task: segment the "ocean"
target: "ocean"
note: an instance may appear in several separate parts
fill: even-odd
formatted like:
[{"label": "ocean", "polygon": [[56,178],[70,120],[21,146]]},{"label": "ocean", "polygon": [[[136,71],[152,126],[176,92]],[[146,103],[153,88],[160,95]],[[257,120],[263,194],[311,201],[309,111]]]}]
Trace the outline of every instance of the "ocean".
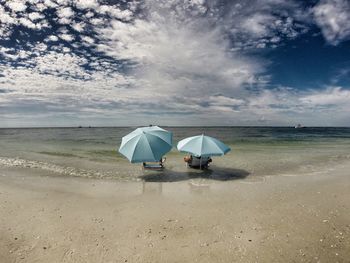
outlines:
[{"label": "ocean", "polygon": [[286,127],[162,127],[173,132],[174,136],[174,147],[179,140],[189,136],[204,134],[218,138],[230,146],[232,150],[226,155],[222,157],[214,157],[209,170],[201,171],[187,168],[183,160],[184,154],[177,152],[175,147],[167,155],[166,168],[163,172],[143,171],[140,164],[130,164],[127,159],[120,155],[117,150],[121,142],[121,138],[137,127],[106,127],[96,128],[22,128],[18,129],[6,128],[0,129],[0,168],[13,169],[24,169],[42,175],[89,177],[98,178],[106,178],[125,181],[142,180],[155,181],[159,180],[172,181],[186,180],[190,178],[199,178],[207,180],[229,180],[247,178],[260,178],[266,176],[283,175],[288,176],[314,173],[331,172],[334,166],[350,161],[350,128],[308,128],[298,129]]}]

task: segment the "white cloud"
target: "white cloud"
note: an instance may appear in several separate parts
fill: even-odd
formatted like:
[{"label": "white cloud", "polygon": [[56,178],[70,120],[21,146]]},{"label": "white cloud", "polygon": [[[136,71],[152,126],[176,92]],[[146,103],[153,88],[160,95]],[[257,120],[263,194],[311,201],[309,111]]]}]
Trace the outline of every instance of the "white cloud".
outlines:
[{"label": "white cloud", "polygon": [[25,3],[26,2],[21,1],[17,1],[9,0],[10,1],[6,1],[6,4],[12,11],[17,12],[21,12],[25,11],[27,7]]},{"label": "white cloud", "polygon": [[[204,107],[207,107],[209,111],[230,112],[239,112],[240,105],[241,106],[243,106],[246,102],[246,101],[242,99],[238,99],[230,97],[226,97],[221,95],[217,95],[215,96],[210,96],[207,101],[208,105],[206,105],[204,103]],[[203,99],[201,103],[205,102]]]},{"label": "white cloud", "polygon": [[95,26],[99,26],[103,24],[104,24],[104,20],[101,18],[93,18],[89,20],[90,23]]},{"label": "white cloud", "polygon": [[95,40],[94,42],[94,39],[88,36],[83,36],[81,37],[84,42],[87,42],[85,43],[92,45],[90,44],[94,44]]},{"label": "white cloud", "polygon": [[314,15],[317,25],[321,28],[323,35],[327,41],[331,44],[336,45],[340,42],[345,40],[350,39],[350,2],[346,0],[323,0],[316,5],[313,10]]},{"label": "white cloud", "polygon": [[[112,107],[118,103],[125,103],[123,98],[120,98],[120,92],[124,86],[129,84],[132,79],[128,79],[121,75],[116,73],[109,76],[99,73],[88,73],[79,66],[87,61],[83,58],[67,54],[62,54],[51,52],[42,57],[38,57],[34,59],[36,64],[35,68],[9,68],[5,66],[0,66],[3,75],[0,79],[0,88],[6,88],[9,92],[4,93],[1,97],[3,109],[13,114],[26,115],[34,114],[39,117],[45,114],[49,116],[53,113],[56,117],[61,114],[67,115],[80,113],[83,117],[85,111],[87,117],[93,112],[107,113],[111,110],[115,112],[123,109],[115,109]],[[80,78],[72,78],[69,76],[76,76]]]},{"label": "white cloud", "polygon": [[269,28],[273,23],[275,19],[273,15],[267,14],[263,14],[257,13],[245,19],[242,23],[242,27],[248,32],[252,34],[256,37],[263,37],[269,34]]},{"label": "white cloud", "polygon": [[42,43],[38,43],[32,50],[33,54],[34,53],[37,51],[41,52],[45,52],[47,50],[48,46],[46,44]]},{"label": "white cloud", "polygon": [[61,18],[71,18],[75,14],[71,7],[64,7],[66,8],[61,8],[57,10],[57,16]]},{"label": "white cloud", "polygon": [[97,8],[99,5],[97,1],[95,0],[78,0],[74,2],[76,3],[75,4],[77,8],[84,9],[90,8],[93,9]]},{"label": "white cloud", "polygon": [[41,19],[45,17],[45,16],[37,12],[32,12],[28,14],[29,19],[33,21]]},{"label": "white cloud", "polygon": [[[110,7],[107,11],[107,13],[111,15],[112,17],[127,21],[132,19],[133,17],[133,13],[129,10],[122,10],[116,7]],[[102,8],[101,8],[102,10],[104,9]]]},{"label": "white cloud", "polygon": [[35,23],[34,23],[30,20],[26,18],[23,17],[19,19],[19,21],[23,26],[31,29],[35,29],[36,27]]},{"label": "white cloud", "polygon": [[56,13],[59,19],[58,18],[58,23],[63,24],[61,25],[71,24],[74,17],[75,13],[71,7],[61,7],[57,9]]},{"label": "white cloud", "polygon": [[85,13],[84,17],[88,18],[89,19],[95,16],[95,13],[90,11],[86,12],[88,13]]},{"label": "white cloud", "polygon": [[33,8],[36,10],[41,12],[47,9],[49,7],[47,6],[43,3],[36,3],[35,7]]},{"label": "white cloud", "polygon": [[73,23],[72,26],[73,29],[78,32],[83,32],[85,27],[85,24],[82,22],[78,23]]},{"label": "white cloud", "polygon": [[40,73],[58,75],[65,75],[69,77],[72,76],[80,78],[88,78],[89,74],[82,69],[81,65],[87,64],[87,60],[84,58],[69,54],[64,54],[51,51],[42,56],[39,56],[34,59],[35,69],[37,71]]},{"label": "white cloud", "polygon": [[51,41],[55,42],[58,41],[58,37],[54,35],[50,35],[49,37],[48,35],[48,40]]},{"label": "white cloud", "polygon": [[157,88],[161,94],[169,92],[180,94],[187,92],[192,92],[194,96],[200,94],[207,94],[211,92],[231,92],[240,88],[243,83],[252,83],[256,82],[254,74],[260,71],[257,61],[252,61],[248,58],[237,57],[228,51],[228,45],[219,31],[215,30],[202,32],[202,25],[196,25],[182,24],[171,16],[166,23],[154,15],[146,20],[136,19],[132,24],[114,21],[110,28],[105,28],[100,31],[103,37],[103,43],[98,46],[99,50],[115,58],[130,60],[135,62],[140,66],[135,69],[142,82],[147,83],[151,89]]},{"label": "white cloud", "polygon": [[[304,33],[307,29],[304,24],[308,20],[306,11],[302,11],[301,3],[297,1],[292,1],[280,0],[276,1],[266,0],[248,0],[237,2],[236,1],[228,2],[223,7],[214,5],[211,9],[214,13],[211,17],[218,17],[216,20],[223,24],[225,30],[229,32],[236,40],[234,44],[235,48],[242,49],[273,47],[276,43],[276,36],[279,40],[288,39],[292,39]],[[229,10],[221,10],[225,8]],[[218,14],[215,10],[219,10]]]},{"label": "white cloud", "polygon": [[71,4],[72,2],[72,0],[55,0],[58,5],[61,6],[67,6]]},{"label": "white cloud", "polygon": [[112,6],[106,5],[100,5],[98,9],[99,13],[103,14],[107,14],[109,11],[111,7]]},{"label": "white cloud", "polygon": [[347,90],[340,87],[329,87],[329,88],[323,91],[314,91],[314,94],[308,95],[304,97],[300,98],[300,101],[308,105],[313,106],[334,106],[340,108],[344,108],[341,106],[345,106],[349,107],[348,110],[349,112],[350,108],[350,90]]},{"label": "white cloud", "polygon": [[6,25],[10,24],[14,24],[16,21],[16,19],[10,15],[10,14],[6,12],[3,6],[0,6],[0,20],[1,24]]},{"label": "white cloud", "polygon": [[72,20],[68,18],[63,17],[63,18],[58,19],[58,23],[64,25],[68,25],[72,23]]},{"label": "white cloud", "polygon": [[56,8],[58,5],[54,2],[51,0],[44,0],[44,5],[47,7],[52,8]]},{"label": "white cloud", "polygon": [[73,41],[74,40],[74,36],[69,34],[68,34],[63,33],[58,35],[61,39],[66,41],[69,42]]},{"label": "white cloud", "polygon": [[121,9],[115,6],[104,5],[100,5],[96,11],[99,13],[104,15],[107,14],[113,17],[113,18],[117,18],[122,20],[127,21],[131,20],[133,17],[133,11],[130,9],[121,10]]}]

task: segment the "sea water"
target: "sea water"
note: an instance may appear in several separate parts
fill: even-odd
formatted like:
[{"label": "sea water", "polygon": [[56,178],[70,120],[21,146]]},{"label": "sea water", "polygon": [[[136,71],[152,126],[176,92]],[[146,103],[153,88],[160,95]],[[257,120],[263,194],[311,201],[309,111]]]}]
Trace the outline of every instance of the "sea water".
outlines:
[{"label": "sea water", "polygon": [[[73,176],[103,178],[111,178],[119,180],[157,180],[161,178],[166,178],[170,181],[201,177],[209,179],[226,180],[252,177],[282,175],[298,175],[326,171],[331,172],[333,167],[350,161],[350,128],[308,128],[298,129],[286,127],[163,127],[173,132],[174,136],[174,149],[167,154],[166,169],[160,172],[143,171],[140,164],[131,164],[117,151],[121,142],[122,137],[135,129],[137,127],[105,127],[103,128],[42,128],[0,129],[0,167],[30,169],[31,171],[62,176]],[[218,138],[230,146],[232,150],[227,155],[220,157],[213,157],[213,163],[208,171],[200,171],[187,168],[183,160],[184,154],[176,151],[176,143],[184,137],[202,134]]]}]

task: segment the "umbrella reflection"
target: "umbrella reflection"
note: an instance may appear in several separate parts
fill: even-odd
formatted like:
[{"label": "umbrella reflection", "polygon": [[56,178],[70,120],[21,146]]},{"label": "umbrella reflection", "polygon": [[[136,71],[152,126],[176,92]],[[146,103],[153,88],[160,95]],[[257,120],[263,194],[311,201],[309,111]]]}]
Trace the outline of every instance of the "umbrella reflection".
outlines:
[{"label": "umbrella reflection", "polygon": [[159,195],[162,194],[163,190],[163,183],[149,183],[145,181],[143,181],[142,184],[142,194],[155,194]]}]

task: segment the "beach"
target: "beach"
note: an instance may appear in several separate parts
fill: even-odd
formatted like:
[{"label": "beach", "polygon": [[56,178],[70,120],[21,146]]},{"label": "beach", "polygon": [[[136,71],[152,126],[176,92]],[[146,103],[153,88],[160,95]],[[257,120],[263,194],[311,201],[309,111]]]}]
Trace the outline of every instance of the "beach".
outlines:
[{"label": "beach", "polygon": [[[44,141],[41,130],[35,130],[26,147],[18,145],[23,135],[7,130],[3,138],[0,162],[0,262],[350,262],[350,186],[349,173],[350,169],[349,146],[347,135],[328,136],[315,136],[315,132],[292,140],[281,139],[281,135],[262,142],[255,138],[238,137],[236,142],[228,141],[233,150],[229,155],[214,159],[213,164],[208,171],[193,170],[186,167],[182,161],[183,155],[175,152],[168,154],[165,172],[144,172],[139,165],[131,165],[124,159],[103,153],[98,155],[96,150],[102,143],[98,142],[91,146],[91,138],[80,145],[67,138],[57,137],[52,145],[50,138]],[[90,147],[94,147],[93,154],[84,159],[82,148],[91,153]],[[70,140],[73,150],[63,144]],[[284,136],[292,130],[283,131]],[[67,133],[67,129],[57,131]],[[74,137],[82,138],[81,134]]]},{"label": "beach", "polygon": [[105,180],[29,175],[19,170],[1,171],[0,187],[1,241],[0,256],[3,262],[349,262],[350,254],[350,195],[349,166],[334,168],[332,173],[302,176],[280,176],[268,177],[258,181],[247,181],[241,180],[224,182],[196,180],[177,182],[118,182],[111,180]]}]

